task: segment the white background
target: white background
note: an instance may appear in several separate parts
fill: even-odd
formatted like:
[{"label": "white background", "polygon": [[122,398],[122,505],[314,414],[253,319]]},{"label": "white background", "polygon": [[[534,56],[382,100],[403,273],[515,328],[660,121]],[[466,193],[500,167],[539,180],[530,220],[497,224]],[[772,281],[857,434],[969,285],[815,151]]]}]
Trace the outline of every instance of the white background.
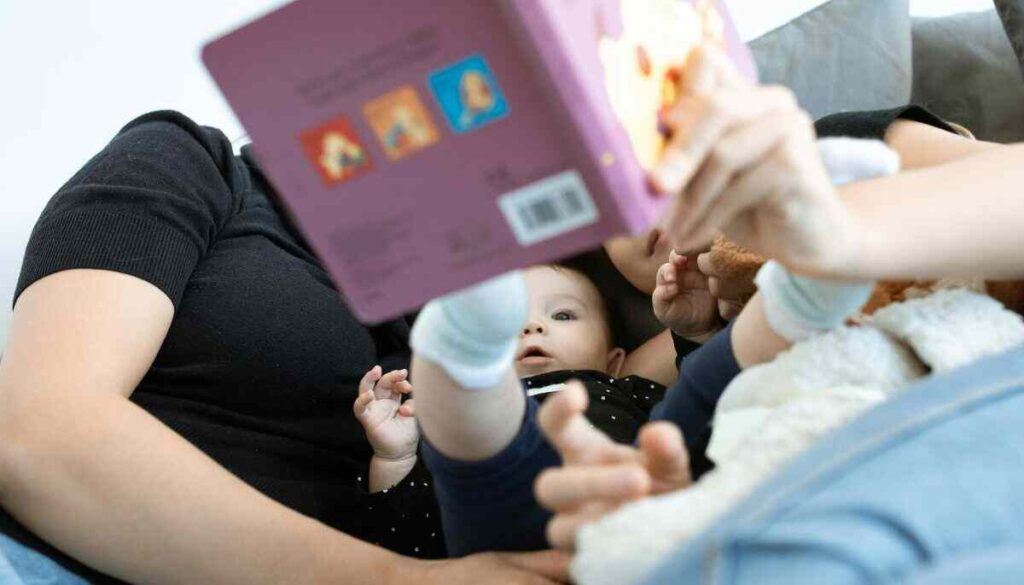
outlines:
[{"label": "white background", "polygon": [[[30,230],[49,197],[126,122],[143,112],[168,108],[182,111],[200,123],[221,128],[232,139],[243,132],[199,62],[199,47],[206,41],[254,17],[283,4],[287,0],[177,0],[173,2],[145,0],[0,0],[0,352],[5,345],[13,290]],[[728,0],[744,38],[754,38],[817,5],[825,0]],[[991,8],[991,0],[911,0],[914,14],[931,15]]]}]

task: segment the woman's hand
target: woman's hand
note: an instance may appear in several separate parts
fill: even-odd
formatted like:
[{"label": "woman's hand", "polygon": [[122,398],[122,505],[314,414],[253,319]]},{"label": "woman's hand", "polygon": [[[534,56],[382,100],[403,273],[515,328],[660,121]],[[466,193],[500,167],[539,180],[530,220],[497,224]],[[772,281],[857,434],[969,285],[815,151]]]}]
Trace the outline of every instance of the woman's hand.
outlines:
[{"label": "woman's hand", "polygon": [[547,537],[553,548],[572,549],[580,527],[604,516],[628,501],[685,487],[691,483],[688,455],[678,428],[667,422],[649,423],[642,428],[638,438],[638,448],[616,443],[591,425],[584,416],[588,401],[585,389],[577,382],[570,382],[565,389],[547,400],[538,412],[538,422],[543,432],[562,457],[563,466],[544,471],[535,482],[535,491],[539,502],[555,514],[547,526]]},{"label": "woman's hand", "polygon": [[673,135],[663,160],[651,177],[659,189],[676,197],[665,216],[664,226],[676,250],[703,247],[717,231],[741,245],[778,260],[798,271],[817,273],[848,261],[853,247],[851,222],[826,172],[817,149],[812,121],[798,106],[791,92],[785,88],[749,85],[732,71],[732,64],[714,49],[705,49],[689,62],[683,78],[682,97],[665,121]]},{"label": "woman's hand", "polygon": [[394,582],[403,584],[413,582],[424,585],[474,585],[481,582],[523,585],[542,585],[569,582],[569,556],[563,552],[550,550],[527,553],[482,553],[460,558],[437,561],[429,561],[429,566],[423,568],[418,560],[407,578],[394,579]]},{"label": "woman's hand", "polygon": [[412,386],[406,379],[408,375],[407,370],[396,370],[383,374],[380,366],[376,366],[366,373],[360,383],[360,393],[354,403],[353,408],[356,417],[362,425],[376,456],[389,460],[402,460],[415,455],[419,438],[419,434],[414,416],[414,408],[412,399],[402,403],[402,396],[412,392]]},{"label": "woman's hand", "polygon": [[690,339],[703,339],[714,333],[720,327],[717,312],[717,301],[709,289],[709,279],[697,269],[696,257],[683,256],[672,250],[669,256],[669,261],[661,266],[656,275],[656,287],[652,296],[654,314],[663,325],[679,336]]}]

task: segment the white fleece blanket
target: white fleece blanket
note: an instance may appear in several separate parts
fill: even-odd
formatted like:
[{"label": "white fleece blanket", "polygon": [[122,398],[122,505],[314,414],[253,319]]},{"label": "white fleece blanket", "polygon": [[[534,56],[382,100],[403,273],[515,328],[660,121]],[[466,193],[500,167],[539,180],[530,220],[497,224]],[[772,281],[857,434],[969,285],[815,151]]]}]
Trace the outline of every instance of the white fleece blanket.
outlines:
[{"label": "white fleece blanket", "polygon": [[626,585],[639,582],[671,552],[710,525],[787,463],[823,437],[928,373],[948,371],[1024,343],[1024,322],[990,297],[957,288],[883,308],[858,327],[844,327],[796,345],[771,362],[744,370],[728,387],[718,403],[709,453],[718,465],[688,489],[636,502],[582,529],[572,570],[575,580],[585,585]]}]

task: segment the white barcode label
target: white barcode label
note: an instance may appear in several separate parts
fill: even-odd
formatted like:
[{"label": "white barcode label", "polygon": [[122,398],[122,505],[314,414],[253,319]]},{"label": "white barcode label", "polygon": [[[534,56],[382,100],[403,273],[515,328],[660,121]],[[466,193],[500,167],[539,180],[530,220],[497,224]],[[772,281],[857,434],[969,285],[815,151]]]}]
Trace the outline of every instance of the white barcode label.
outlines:
[{"label": "white barcode label", "polygon": [[498,200],[499,207],[510,225],[519,244],[523,246],[529,246],[596,222],[598,218],[598,212],[579,173],[573,169],[552,176],[500,196]]}]

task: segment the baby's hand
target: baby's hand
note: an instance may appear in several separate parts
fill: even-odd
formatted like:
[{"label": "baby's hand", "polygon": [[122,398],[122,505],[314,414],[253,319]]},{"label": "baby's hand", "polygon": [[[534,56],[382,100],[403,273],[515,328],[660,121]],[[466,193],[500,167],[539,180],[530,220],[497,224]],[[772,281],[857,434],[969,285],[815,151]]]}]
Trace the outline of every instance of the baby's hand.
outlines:
[{"label": "baby's hand", "polygon": [[709,335],[719,328],[717,300],[710,294],[707,277],[697,269],[695,258],[689,258],[678,254],[673,250],[670,254],[669,261],[661,266],[657,274],[655,291],[652,296],[653,310],[660,322],[681,337],[693,339]]},{"label": "baby's hand", "polygon": [[408,370],[396,370],[383,374],[379,364],[366,373],[360,383],[360,392],[353,406],[355,416],[362,425],[376,456],[388,460],[402,459],[415,455],[419,437],[419,433],[415,422],[413,400],[401,402],[402,396],[412,391],[412,386],[406,379],[408,375]]}]

